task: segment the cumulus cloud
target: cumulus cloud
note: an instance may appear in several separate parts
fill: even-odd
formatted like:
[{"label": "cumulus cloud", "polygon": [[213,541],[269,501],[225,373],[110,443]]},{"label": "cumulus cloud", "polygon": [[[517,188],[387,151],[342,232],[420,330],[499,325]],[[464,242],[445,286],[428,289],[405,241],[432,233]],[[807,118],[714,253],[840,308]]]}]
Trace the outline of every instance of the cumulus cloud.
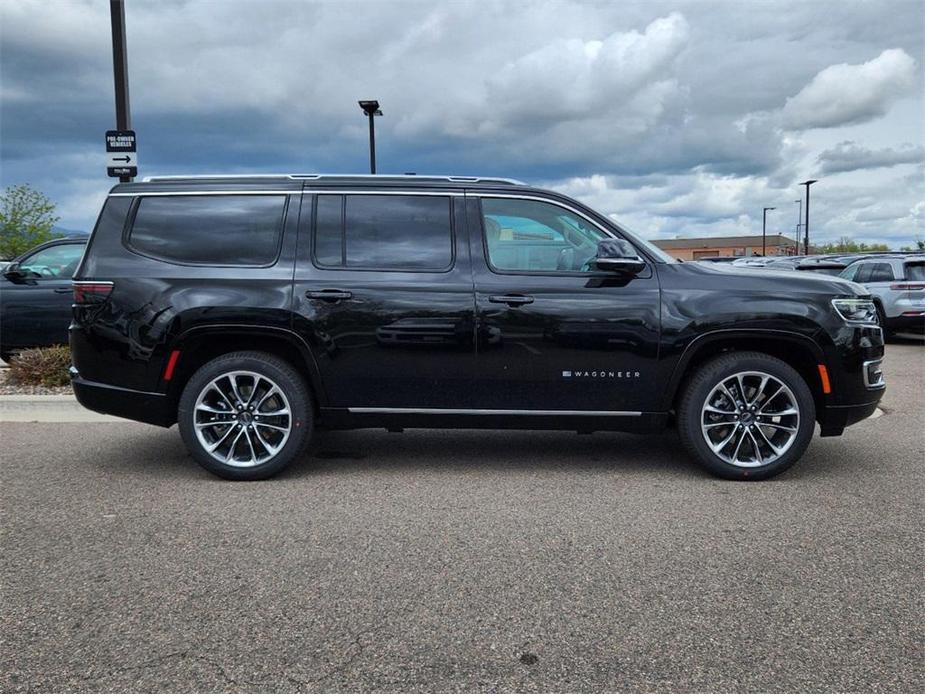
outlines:
[{"label": "cumulus cloud", "polygon": [[835,146],[820,153],[817,159],[821,173],[835,173],[882,167],[889,167],[901,164],[918,163],[925,161],[925,146],[921,145],[916,146],[909,144],[896,148],[870,149],[852,141],[843,141]]},{"label": "cumulus cloud", "polygon": [[843,63],[829,66],[820,72],[795,96],[788,98],[783,109],[783,119],[785,127],[796,130],[815,128],[827,128],[865,122],[884,115],[895,100],[909,93],[915,87],[916,61],[902,49],[888,49],[872,60],[859,64]]},{"label": "cumulus cloud", "polygon": [[[356,99],[378,97],[386,114],[376,122],[379,171],[506,175],[561,188],[650,236],[748,233],[758,227],[763,204],[784,210],[799,194],[792,184],[858,154],[833,143],[848,140],[880,157],[910,158],[922,141],[923,77],[910,57],[925,53],[920,0],[845,3],[839,0],[781,0],[765,3],[628,0],[619,3],[578,0],[367,1],[140,0],[126,5],[133,117],[143,174],[284,171],[365,171],[368,133]],[[0,179],[3,185],[30,181],[58,201],[64,227],[89,227],[111,182],[103,173],[102,133],[114,125],[108,7],[106,0],[19,0],[0,3]],[[925,168],[899,179],[895,169],[880,166],[827,177],[813,190],[814,227],[822,234],[900,235],[922,221],[914,205],[925,198]],[[774,211],[768,221],[783,225],[787,214]],[[870,207],[888,197],[889,207]]]}]

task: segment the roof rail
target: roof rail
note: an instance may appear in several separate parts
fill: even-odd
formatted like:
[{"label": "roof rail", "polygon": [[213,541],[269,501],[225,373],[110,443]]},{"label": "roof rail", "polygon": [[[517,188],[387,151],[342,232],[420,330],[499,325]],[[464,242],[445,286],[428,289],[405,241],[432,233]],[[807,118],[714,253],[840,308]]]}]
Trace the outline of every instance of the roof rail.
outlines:
[{"label": "roof rail", "polygon": [[397,179],[401,180],[444,181],[456,183],[498,183],[508,185],[527,185],[522,181],[510,178],[494,177],[465,176],[401,174],[338,174],[304,173],[274,174],[258,173],[256,174],[212,174],[147,176],[142,179],[143,182],[150,182],[201,179],[213,179],[284,178],[296,180],[328,180],[361,179]]}]

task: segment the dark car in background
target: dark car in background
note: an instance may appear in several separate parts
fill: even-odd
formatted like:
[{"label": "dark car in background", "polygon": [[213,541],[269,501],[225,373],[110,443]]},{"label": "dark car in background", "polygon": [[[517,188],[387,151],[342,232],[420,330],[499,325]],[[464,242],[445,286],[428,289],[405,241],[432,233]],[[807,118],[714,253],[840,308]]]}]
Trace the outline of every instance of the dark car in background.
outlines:
[{"label": "dark car in background", "polygon": [[7,362],[18,350],[67,343],[73,296],[71,280],[86,247],[86,239],[67,238],[55,240],[39,245],[15,259],[3,268],[0,280],[0,358]]},{"label": "dark car in background", "polygon": [[884,391],[882,334],[869,293],[861,285],[810,273],[758,272],[721,263],[680,263],[605,216],[564,195],[504,179],[412,176],[292,176],[157,178],[112,189],[74,280],[74,315],[70,335],[73,386],[80,402],[90,409],[163,426],[176,423],[192,457],[214,474],[237,480],[267,478],[301,456],[315,429],[492,428],[651,432],[674,426],[691,455],[715,475],[738,480],[767,479],[799,460],[819,423],[822,436],[834,436],[873,412]]}]

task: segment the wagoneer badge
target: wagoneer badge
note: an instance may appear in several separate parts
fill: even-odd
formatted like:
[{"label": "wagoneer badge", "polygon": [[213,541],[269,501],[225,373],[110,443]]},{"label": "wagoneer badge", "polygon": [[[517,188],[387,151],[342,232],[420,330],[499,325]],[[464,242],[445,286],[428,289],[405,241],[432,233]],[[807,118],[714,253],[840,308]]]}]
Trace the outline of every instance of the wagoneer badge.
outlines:
[{"label": "wagoneer badge", "polygon": [[596,371],[580,370],[578,371],[562,371],[562,378],[596,378],[619,379],[631,379],[640,377],[640,371],[618,371],[602,370]]}]

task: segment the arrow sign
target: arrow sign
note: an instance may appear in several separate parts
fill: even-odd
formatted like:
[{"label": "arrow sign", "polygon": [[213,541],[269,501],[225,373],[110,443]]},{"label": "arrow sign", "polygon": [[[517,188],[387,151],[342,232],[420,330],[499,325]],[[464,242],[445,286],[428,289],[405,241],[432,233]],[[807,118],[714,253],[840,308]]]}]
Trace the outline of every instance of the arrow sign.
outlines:
[{"label": "arrow sign", "polygon": [[137,171],[136,136],[134,131],[128,130],[121,131],[115,130],[106,132],[107,172],[110,177],[136,177]]},{"label": "arrow sign", "polygon": [[137,167],[137,154],[134,152],[109,152],[107,155],[107,167]]}]

